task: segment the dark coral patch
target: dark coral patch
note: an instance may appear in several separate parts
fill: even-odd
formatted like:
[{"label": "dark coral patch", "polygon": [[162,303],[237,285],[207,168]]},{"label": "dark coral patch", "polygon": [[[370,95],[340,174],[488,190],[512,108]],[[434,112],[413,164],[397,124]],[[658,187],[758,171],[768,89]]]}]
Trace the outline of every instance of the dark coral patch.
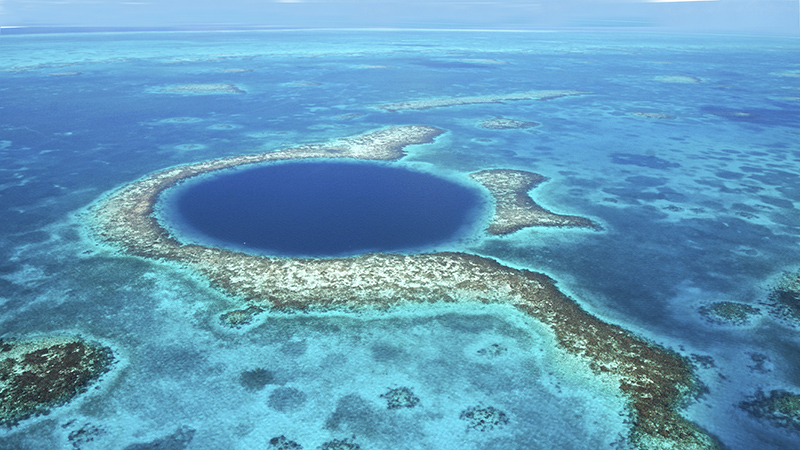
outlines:
[{"label": "dark coral patch", "polygon": [[787,428],[791,428],[800,431],[800,395],[782,390],[773,390],[768,395],[759,389],[756,394],[747,400],[740,403],[739,407],[743,409],[753,416],[759,418],[768,420],[778,426]]},{"label": "dark coral patch", "polygon": [[771,311],[774,315],[784,319],[796,320],[800,320],[800,272],[790,273],[786,271],[780,278],[776,284],[772,287],[768,300]]},{"label": "dark coral patch", "polygon": [[509,422],[507,415],[503,412],[491,406],[484,408],[480,408],[475,406],[461,412],[460,418],[466,421],[468,428],[480,431],[488,431],[500,426],[505,425]]},{"label": "dark coral patch", "polygon": [[740,325],[748,324],[752,317],[760,313],[760,309],[743,303],[731,302],[723,301],[725,302],[716,302],[699,308],[699,312],[708,320],[713,323]]},{"label": "dark coral patch", "polygon": [[270,448],[277,450],[302,450],[302,446],[294,441],[290,440],[283,435],[273,438],[269,440]]},{"label": "dark coral patch", "polygon": [[221,315],[220,320],[222,324],[232,328],[240,328],[245,325],[250,324],[260,313],[264,312],[264,309],[256,306],[251,306],[245,309],[230,311]]},{"label": "dark coral patch", "polygon": [[379,397],[386,399],[388,409],[411,408],[415,406],[419,403],[420,399],[414,395],[410,388],[404,387],[392,389]]},{"label": "dark coral patch", "polygon": [[325,443],[318,448],[321,450],[358,450],[362,448],[351,439],[346,438],[341,440],[334,439]]},{"label": "dark coral patch", "polygon": [[488,129],[500,130],[515,129],[522,129],[535,127],[541,125],[536,122],[519,120],[500,117],[496,117],[494,118],[485,120],[480,122],[478,125],[483,128]]},{"label": "dark coral patch", "polygon": [[87,343],[79,339],[71,338],[44,338],[35,341],[19,342],[2,341],[0,347],[0,424],[12,425],[28,417],[46,412],[49,408],[63,404],[82,392],[102,374],[106,372],[113,361],[113,356],[109,348]]},{"label": "dark coral patch", "polygon": [[182,450],[188,447],[192,440],[196,431],[196,430],[186,426],[181,426],[173,434],[145,443],[136,443],[125,447],[124,450]]},{"label": "dark coral patch", "polygon": [[477,353],[482,356],[485,356],[491,358],[500,356],[507,352],[508,348],[498,343],[494,343],[487,347],[478,350]]},{"label": "dark coral patch", "polygon": [[[99,435],[103,434],[103,430],[91,424],[87,423],[80,428],[72,431],[68,434],[68,440],[75,449],[79,449],[88,443],[94,441]],[[70,426],[71,422],[63,426],[65,427]]]}]

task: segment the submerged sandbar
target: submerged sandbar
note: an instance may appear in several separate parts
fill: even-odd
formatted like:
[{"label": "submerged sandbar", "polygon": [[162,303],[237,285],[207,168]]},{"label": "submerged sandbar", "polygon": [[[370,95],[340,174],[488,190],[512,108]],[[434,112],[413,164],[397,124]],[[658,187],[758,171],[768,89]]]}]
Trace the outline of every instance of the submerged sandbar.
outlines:
[{"label": "submerged sandbar", "polygon": [[[218,248],[183,244],[168,234],[153,216],[154,206],[161,192],[184,179],[208,172],[239,165],[299,158],[355,158],[392,161],[402,157],[404,146],[431,142],[443,131],[431,126],[395,127],[319,145],[310,145],[262,154],[238,156],[172,168],[149,175],[118,190],[91,209],[95,234],[100,240],[122,248],[128,253],[142,257],[176,262],[204,275],[218,288],[241,299],[245,308],[255,312],[262,309],[284,311],[376,308],[415,303],[442,302],[474,302],[512,305],[551,329],[557,342],[564,351],[582,358],[594,373],[614,377],[619,383],[620,390],[629,400],[634,421],[630,439],[641,448],[680,448],[685,449],[716,448],[716,442],[697,426],[680,416],[675,410],[684,396],[696,388],[688,362],[675,354],[645,341],[618,327],[592,316],[556,288],[553,280],[542,274],[505,266],[492,259],[464,253],[401,254],[368,254],[355,257],[323,259],[284,258],[251,255]],[[503,178],[527,180],[514,174],[490,171],[479,178],[498,186]]]}]

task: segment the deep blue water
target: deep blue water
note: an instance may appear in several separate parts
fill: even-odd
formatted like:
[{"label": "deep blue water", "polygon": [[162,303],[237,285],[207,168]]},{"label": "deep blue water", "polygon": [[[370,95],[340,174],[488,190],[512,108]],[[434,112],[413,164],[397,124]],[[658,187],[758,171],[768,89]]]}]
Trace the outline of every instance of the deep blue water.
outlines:
[{"label": "deep blue water", "polygon": [[389,252],[441,243],[458,234],[475,217],[481,198],[476,190],[429,174],[381,164],[343,162],[290,162],[233,171],[206,179],[181,190],[173,202],[183,226],[188,226],[216,241],[267,253],[297,256],[331,256],[368,252]]}]

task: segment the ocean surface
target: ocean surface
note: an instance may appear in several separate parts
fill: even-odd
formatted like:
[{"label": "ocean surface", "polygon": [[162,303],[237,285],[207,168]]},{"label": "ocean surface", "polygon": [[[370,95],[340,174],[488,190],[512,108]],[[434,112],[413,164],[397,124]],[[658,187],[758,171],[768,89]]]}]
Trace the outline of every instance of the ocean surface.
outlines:
[{"label": "ocean surface", "polygon": [[[800,40],[791,38],[615,32],[341,31],[285,31],[11,35],[0,40],[0,337],[25,339],[48,335],[77,336],[112,347],[116,360],[109,374],[68,403],[0,431],[1,449],[276,449],[281,435],[306,449],[331,448],[330,442],[361,449],[628,449],[631,417],[617,387],[561,354],[548,330],[510,307],[485,305],[422,305],[398,309],[296,314],[271,312],[241,330],[221,325],[220,314],[243,306],[180,265],[132,257],[95,241],[89,230],[87,209],[121,186],[164,168],[218,158],[325,142],[394,125],[430,125],[447,131],[432,143],[407,147],[407,156],[386,166],[458,181],[478,170],[501,168],[528,170],[550,179],[529,193],[540,205],[557,213],[584,216],[602,225],[602,230],[528,228],[500,237],[464,229],[435,247],[487,256],[507,265],[545,273],[590,313],[689,359],[704,390],[687,398],[680,412],[734,450],[800,448],[800,417],[780,418],[751,406],[774,391],[800,395],[800,318],[777,303],[774,287],[800,267]],[[588,94],[542,101],[522,100],[389,112],[376,106],[415,100],[501,95],[547,89],[581,90]],[[491,407],[508,419],[484,428],[465,419],[465,412]],[[493,117],[538,123],[531,128],[491,129],[480,125]],[[386,404],[393,391],[418,399],[411,407],[393,408]],[[204,93],[184,91],[175,86],[212,84],[236,87]],[[746,317],[725,317],[718,305],[750,305]]]}]

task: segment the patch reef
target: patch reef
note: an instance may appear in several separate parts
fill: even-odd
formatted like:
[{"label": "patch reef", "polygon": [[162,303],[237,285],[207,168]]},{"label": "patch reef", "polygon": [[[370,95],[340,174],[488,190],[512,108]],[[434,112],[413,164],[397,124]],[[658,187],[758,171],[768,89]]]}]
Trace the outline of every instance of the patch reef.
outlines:
[{"label": "patch reef", "polygon": [[[442,253],[411,255],[371,254],[348,258],[316,259],[282,258],[249,255],[223,249],[183,244],[171,237],[153,216],[154,205],[162,191],[186,179],[203,173],[245,164],[303,158],[346,158],[380,160],[394,160],[402,157],[404,146],[431,142],[444,131],[427,126],[404,126],[390,128],[321,145],[310,145],[274,152],[233,157],[172,168],[149,175],[118,190],[91,210],[95,233],[99,239],[140,257],[177,262],[208,277],[216,287],[243,300],[243,308],[256,314],[259,309],[294,311],[308,310],[380,308],[413,303],[436,302],[473,302],[509,304],[549,327],[563,350],[583,358],[594,372],[615,377],[628,400],[635,420],[631,438],[641,448],[707,449],[716,447],[715,440],[676,412],[677,405],[695,386],[688,362],[673,353],[646,342],[617,326],[606,323],[591,315],[557,289],[552,279],[540,273],[506,267],[491,259],[464,253]],[[490,227],[490,233],[499,234],[511,232],[531,224],[555,226],[594,226],[589,220],[549,213],[523,198],[530,187],[542,181],[543,177],[525,172],[492,170],[474,174],[473,178],[485,185],[496,198],[497,216]]]},{"label": "patch reef", "polygon": [[487,188],[495,200],[495,211],[487,232],[494,235],[502,235],[511,233],[523,228],[535,226],[564,227],[583,227],[599,229],[598,225],[583,217],[554,214],[535,203],[526,193],[548,179],[544,176],[526,171],[499,169],[471,173],[470,177]]},{"label": "patch reef", "polygon": [[77,338],[65,337],[48,337],[39,339],[24,341],[0,340],[0,425],[14,425],[19,421],[34,415],[44,413],[51,407],[65,403],[78,394],[86,390],[88,386],[108,370],[113,361],[113,356],[109,348],[87,343]]},{"label": "patch reef", "polygon": [[491,103],[502,103],[510,101],[533,100],[545,100],[563,97],[588,94],[587,92],[572,90],[543,90],[501,95],[458,97],[451,97],[395,103],[380,105],[376,107],[387,111],[420,110],[461,105]]},{"label": "patch reef", "polygon": [[246,92],[233,84],[218,83],[220,84],[195,84],[175,85],[168,87],[159,89],[155,92],[162,93],[187,94],[241,94]]},{"label": "patch reef", "polygon": [[478,123],[478,126],[482,128],[496,130],[523,129],[539,126],[540,124],[536,122],[524,121],[501,117],[495,117],[495,118],[484,120]]}]

